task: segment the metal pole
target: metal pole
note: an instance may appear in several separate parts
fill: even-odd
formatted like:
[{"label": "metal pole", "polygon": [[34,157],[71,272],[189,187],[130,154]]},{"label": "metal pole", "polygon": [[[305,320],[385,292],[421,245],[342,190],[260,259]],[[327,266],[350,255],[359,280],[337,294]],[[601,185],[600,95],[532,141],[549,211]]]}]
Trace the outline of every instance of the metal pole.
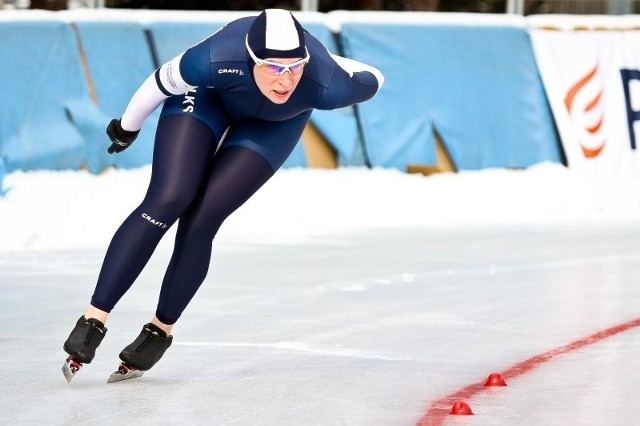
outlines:
[{"label": "metal pole", "polygon": [[508,0],[507,5],[506,12],[511,14],[515,14],[524,15],[524,0]]},{"label": "metal pole", "polygon": [[301,0],[301,10],[304,11],[318,11],[318,0]]},{"label": "metal pole", "polygon": [[631,0],[608,0],[607,4],[608,8],[608,14],[612,15],[616,15],[633,14],[633,5]]}]

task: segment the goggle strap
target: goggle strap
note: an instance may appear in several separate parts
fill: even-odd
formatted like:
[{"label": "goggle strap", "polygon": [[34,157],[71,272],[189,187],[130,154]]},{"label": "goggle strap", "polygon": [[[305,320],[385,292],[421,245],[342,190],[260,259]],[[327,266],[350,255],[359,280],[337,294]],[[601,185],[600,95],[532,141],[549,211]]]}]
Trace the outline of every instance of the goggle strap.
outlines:
[{"label": "goggle strap", "polygon": [[305,45],[306,57],[302,59],[291,64],[282,64],[258,58],[252,50],[249,45],[248,40],[248,35],[245,39],[245,44],[248,51],[253,61],[258,65],[268,65],[281,68],[281,71],[276,75],[281,75],[288,71],[293,74],[291,68],[300,65],[305,65],[309,61],[310,57],[308,50]]}]

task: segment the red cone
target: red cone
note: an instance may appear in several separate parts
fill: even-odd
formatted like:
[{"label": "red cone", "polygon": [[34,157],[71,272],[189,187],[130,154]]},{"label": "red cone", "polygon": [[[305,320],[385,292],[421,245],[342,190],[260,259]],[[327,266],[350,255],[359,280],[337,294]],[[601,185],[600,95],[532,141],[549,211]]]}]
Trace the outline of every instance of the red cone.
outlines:
[{"label": "red cone", "polygon": [[485,386],[507,386],[507,384],[503,377],[499,374],[497,373],[493,373],[488,376],[488,377],[484,385]]},{"label": "red cone", "polygon": [[471,409],[468,404],[462,401],[458,402],[456,402],[453,406],[450,412],[450,414],[455,415],[473,415],[473,413]]}]

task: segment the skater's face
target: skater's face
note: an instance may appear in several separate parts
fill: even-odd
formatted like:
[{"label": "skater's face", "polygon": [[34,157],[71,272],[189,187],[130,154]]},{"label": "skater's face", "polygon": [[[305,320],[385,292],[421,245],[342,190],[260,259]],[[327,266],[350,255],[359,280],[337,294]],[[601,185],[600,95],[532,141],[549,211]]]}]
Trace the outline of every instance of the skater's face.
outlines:
[{"label": "skater's face", "polygon": [[298,84],[303,74],[304,66],[308,60],[308,58],[268,58],[264,60],[257,60],[254,69],[254,75],[255,81],[261,93],[275,104],[284,104],[291,96]]}]

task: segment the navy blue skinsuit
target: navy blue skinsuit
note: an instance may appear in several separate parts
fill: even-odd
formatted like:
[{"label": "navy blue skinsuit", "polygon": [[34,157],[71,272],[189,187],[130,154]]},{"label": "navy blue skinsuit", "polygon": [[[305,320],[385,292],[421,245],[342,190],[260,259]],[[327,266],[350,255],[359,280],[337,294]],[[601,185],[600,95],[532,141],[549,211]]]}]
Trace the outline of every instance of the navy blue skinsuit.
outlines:
[{"label": "navy blue skinsuit", "polygon": [[144,200],[122,224],[115,234],[107,251],[91,302],[97,308],[110,312],[140,274],[164,234],[179,219],[173,254],[164,277],[156,312],[157,318],[165,324],[175,324],[207,275],[212,251],[212,241],[223,221],[249,198],[280,168],[300,138],[313,109],[335,109],[370,99],[378,91],[380,82],[371,71],[344,70],[313,36],[305,32],[305,42],[311,58],[296,89],[285,104],[274,104],[259,91],[253,78],[253,64],[245,47],[245,37],[254,18],[249,16],[230,23],[212,36],[184,52],[179,64],[179,72],[185,83],[196,88],[181,95],[172,95],[155,71],[158,88],[167,96],[156,132],[150,184]]}]

